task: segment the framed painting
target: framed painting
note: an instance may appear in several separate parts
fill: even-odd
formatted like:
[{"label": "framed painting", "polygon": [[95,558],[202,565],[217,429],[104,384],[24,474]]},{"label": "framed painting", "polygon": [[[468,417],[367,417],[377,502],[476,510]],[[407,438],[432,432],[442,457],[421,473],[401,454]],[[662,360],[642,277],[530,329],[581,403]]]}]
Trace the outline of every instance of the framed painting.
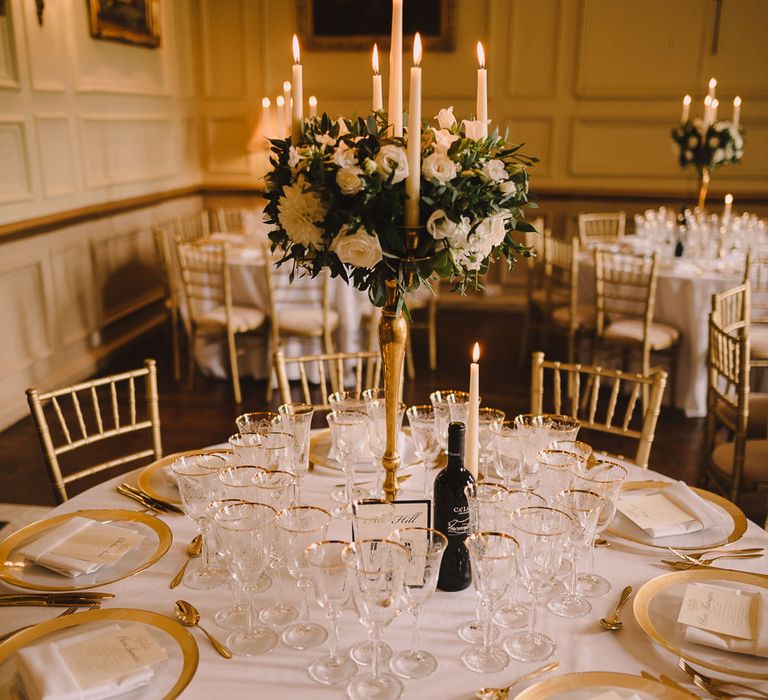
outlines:
[{"label": "framed painting", "polygon": [[[392,5],[391,0],[297,0],[297,15],[302,44],[311,50],[369,50],[375,41],[381,50],[387,50],[390,42]],[[404,3],[403,32],[407,38],[419,31],[426,49],[441,51],[452,51],[454,47],[456,0],[420,0]],[[405,38],[404,45],[409,45]]]},{"label": "framed painting", "polygon": [[158,0],[88,0],[91,34],[94,38],[127,43],[150,47],[158,47],[160,43],[159,12]]}]

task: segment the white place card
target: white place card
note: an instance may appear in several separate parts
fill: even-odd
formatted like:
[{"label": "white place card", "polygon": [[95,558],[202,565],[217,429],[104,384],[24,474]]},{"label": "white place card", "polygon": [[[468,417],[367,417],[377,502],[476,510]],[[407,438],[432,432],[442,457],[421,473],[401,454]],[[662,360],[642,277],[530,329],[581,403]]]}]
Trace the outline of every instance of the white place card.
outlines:
[{"label": "white place card", "polygon": [[687,586],[678,617],[680,623],[716,633],[755,641],[757,636],[760,600],[758,596],[704,584],[692,584]]},{"label": "white place card", "polygon": [[[383,505],[378,502],[360,502],[355,504],[355,514],[363,517],[353,519],[353,540],[376,539],[386,539],[393,530],[406,527],[430,527],[431,517],[431,500],[403,500],[394,502],[395,510],[390,516],[389,504]],[[381,513],[381,517],[376,517],[377,512]]]},{"label": "white place card", "polygon": [[166,652],[154,639],[143,625],[135,623],[127,626],[117,631],[116,630],[59,648],[58,652],[80,687],[85,688],[111,681],[166,659]]},{"label": "white place card", "polygon": [[618,509],[622,513],[640,528],[645,530],[656,527],[680,524],[689,522],[694,519],[691,514],[674,504],[661,493],[621,497],[618,503]]},{"label": "white place card", "polygon": [[49,554],[107,565],[113,564],[142,541],[144,536],[121,527],[94,521],[92,525],[80,530],[70,537],[48,550]]}]

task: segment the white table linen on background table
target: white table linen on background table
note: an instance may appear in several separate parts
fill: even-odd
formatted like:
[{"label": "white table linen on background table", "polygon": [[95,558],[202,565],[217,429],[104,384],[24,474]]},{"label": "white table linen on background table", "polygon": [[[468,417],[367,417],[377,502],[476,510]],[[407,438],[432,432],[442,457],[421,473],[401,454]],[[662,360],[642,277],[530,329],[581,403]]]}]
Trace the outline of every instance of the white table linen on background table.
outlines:
[{"label": "white table linen on background table", "polygon": [[[335,335],[338,352],[354,352],[367,348],[363,347],[364,335],[361,331],[362,320],[366,314],[370,315],[371,304],[366,293],[355,289],[339,278],[330,279],[329,292],[330,308],[339,314],[339,325]],[[263,256],[258,248],[234,247],[229,250],[229,263],[233,305],[253,306],[267,313],[269,309]],[[237,338],[238,345],[244,352],[239,359],[240,375],[258,378],[268,376],[269,362],[264,337],[241,335]],[[225,340],[218,338],[202,338],[198,340],[195,355],[199,367],[207,374],[220,378],[226,378],[229,373],[229,364]],[[290,338],[284,342],[284,350],[287,357],[324,352],[322,338]],[[307,288],[307,303],[317,305],[317,281],[310,283],[308,278],[297,278],[293,283],[298,289]],[[288,266],[274,273],[287,274]],[[292,301],[296,301],[298,297],[292,296]]]},{"label": "white table linen on background table", "polygon": [[[732,269],[703,271],[689,261],[660,261],[654,315],[654,321],[675,327],[681,333],[677,348],[676,383],[676,396],[670,397],[671,384],[668,380],[665,399],[675,407],[684,410],[688,417],[706,416],[707,377],[706,362],[708,342],[708,316],[711,311],[711,296],[741,283],[743,271],[737,272]],[[594,260],[592,252],[584,252],[581,256],[579,270],[579,304],[592,304],[595,299]]]},{"label": "white table linen on background table", "polygon": [[[646,581],[671,571],[658,563],[665,555],[664,550],[641,549],[614,540],[610,547],[596,550],[596,571],[611,580],[613,590],[607,597],[592,601],[593,611],[580,619],[564,619],[544,611],[539,614],[539,629],[554,639],[559,647],[555,657],[561,664],[557,673],[605,670],[637,674],[642,670],[654,670],[684,681],[672,655],[653,644],[635,622],[629,605],[623,614],[624,628],[617,635],[601,630],[596,621],[611,611],[622,588],[631,583],[636,593]],[[201,633],[193,631],[200,650],[200,663],[196,675],[182,696],[187,700],[207,700],[212,697],[294,700],[344,698],[344,687],[322,687],[310,679],[305,668],[310,661],[328,652],[325,646],[299,653],[280,644],[266,656],[225,660],[218,656]],[[440,664],[436,674],[423,680],[404,680],[406,699],[468,700],[480,686],[500,686],[542,664],[511,661],[506,671],[495,674],[476,674],[464,668],[459,657],[466,644],[456,636],[456,627],[474,616],[477,597],[472,587],[460,593],[436,592],[422,612],[422,644],[436,655]],[[228,632],[215,626],[212,614],[231,600],[227,587],[212,591],[194,591],[183,586],[171,591],[167,585],[185,559],[184,550],[195,531],[187,518],[165,515],[160,517],[173,528],[174,542],[164,558],[137,576],[103,588],[117,595],[103,606],[146,608],[172,617],[174,601],[183,597],[196,605],[202,613],[201,623],[223,640]],[[134,508],[134,504],[114,491],[115,484],[127,477],[120,476],[82,494],[53,510],[51,515],[87,508]],[[330,507],[329,494],[334,484],[343,481],[341,472],[317,468],[305,479],[304,501]],[[0,634],[19,626],[52,617],[52,610],[29,608],[7,608],[0,619]],[[384,640],[396,650],[409,648],[411,619],[405,611],[384,632]],[[351,603],[345,607],[341,620],[341,638],[344,649],[366,637]],[[768,546],[768,534],[752,522],[738,547]],[[421,467],[413,467],[414,477],[401,488],[400,498],[418,499],[422,493]],[[765,572],[765,559],[725,562],[732,568]],[[329,530],[329,538],[350,538],[349,523],[335,521]],[[631,466],[629,480],[670,479]],[[298,605],[294,582],[278,581]],[[311,619],[324,623],[324,617],[314,604]],[[266,604],[275,591],[260,594],[259,601]]]}]

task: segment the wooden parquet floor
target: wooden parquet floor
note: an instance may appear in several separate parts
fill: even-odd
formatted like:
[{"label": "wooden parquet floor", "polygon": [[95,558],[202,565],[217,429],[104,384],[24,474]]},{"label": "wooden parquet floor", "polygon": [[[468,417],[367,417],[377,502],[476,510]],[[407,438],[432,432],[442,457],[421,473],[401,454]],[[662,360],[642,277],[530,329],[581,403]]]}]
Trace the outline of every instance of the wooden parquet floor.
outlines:
[{"label": "wooden parquet floor", "polygon": [[[421,334],[415,334],[414,349],[417,367],[416,381],[406,382],[404,399],[408,403],[427,403],[430,391],[437,388],[464,388],[468,381],[469,352],[474,341],[479,341],[482,347],[481,372],[481,391],[484,406],[498,407],[511,415],[527,411],[529,400],[530,370],[517,367],[521,320],[515,313],[473,310],[463,307],[441,310],[439,314],[438,370],[432,374],[427,367],[425,341]],[[99,374],[105,374],[139,366],[145,356],[158,359],[163,446],[165,454],[225,441],[234,431],[234,419],[241,411],[266,409],[264,381],[243,380],[243,408],[235,406],[229,382],[214,380],[197,374],[193,391],[188,389],[186,381],[176,383],[172,377],[169,346],[163,327],[139,339],[108,361]],[[0,434],[0,501],[12,503],[54,504],[47,475],[31,419],[27,417]],[[703,443],[703,419],[687,419],[680,411],[665,408],[662,413],[651,457],[651,467],[660,472],[695,484]],[[764,501],[744,504],[750,516],[759,522],[766,516]],[[597,439],[592,442],[597,448],[618,449]],[[317,426],[325,425],[322,416],[316,416]],[[554,347],[549,349],[554,357],[558,349]]]}]

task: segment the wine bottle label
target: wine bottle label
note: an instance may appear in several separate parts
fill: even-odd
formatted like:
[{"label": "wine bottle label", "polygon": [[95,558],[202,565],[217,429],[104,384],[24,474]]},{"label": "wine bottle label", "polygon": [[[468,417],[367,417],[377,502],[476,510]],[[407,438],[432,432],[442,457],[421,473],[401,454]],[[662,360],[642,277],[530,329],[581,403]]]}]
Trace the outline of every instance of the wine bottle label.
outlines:
[{"label": "wine bottle label", "polygon": [[455,516],[448,520],[445,534],[450,535],[468,535],[470,532],[470,517],[469,508],[466,504],[462,506],[456,506],[452,509]]}]

